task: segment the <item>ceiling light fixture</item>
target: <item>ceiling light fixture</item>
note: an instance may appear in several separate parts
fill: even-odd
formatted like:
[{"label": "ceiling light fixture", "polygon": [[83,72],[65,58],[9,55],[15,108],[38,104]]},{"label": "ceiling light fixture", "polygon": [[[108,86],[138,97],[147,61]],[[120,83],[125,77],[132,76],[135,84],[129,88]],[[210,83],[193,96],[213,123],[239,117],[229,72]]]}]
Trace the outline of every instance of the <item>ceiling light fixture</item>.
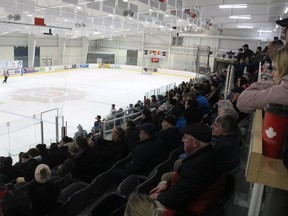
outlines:
[{"label": "ceiling light fixture", "polygon": [[273,31],[269,30],[257,30],[257,32],[262,33],[271,33]]},{"label": "ceiling light fixture", "polygon": [[288,8],[287,6],[284,12],[286,14],[288,12]]},{"label": "ceiling light fixture", "polygon": [[227,4],[225,5],[219,5],[219,8],[223,9],[238,8],[247,8],[247,4]]},{"label": "ceiling light fixture", "polygon": [[249,15],[242,15],[238,16],[229,16],[230,19],[251,19],[251,16]]},{"label": "ceiling light fixture", "polygon": [[237,28],[251,29],[255,28],[254,27],[250,26],[237,26]]}]

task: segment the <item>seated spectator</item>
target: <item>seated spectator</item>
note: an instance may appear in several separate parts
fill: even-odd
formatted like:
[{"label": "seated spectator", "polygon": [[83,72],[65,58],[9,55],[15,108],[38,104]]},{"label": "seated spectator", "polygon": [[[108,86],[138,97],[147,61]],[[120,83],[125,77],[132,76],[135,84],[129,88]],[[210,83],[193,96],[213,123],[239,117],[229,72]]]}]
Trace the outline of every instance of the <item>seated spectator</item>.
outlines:
[{"label": "seated spectator", "polygon": [[155,95],[152,95],[151,98],[151,102],[150,107],[153,107],[157,108],[159,106],[158,101]]},{"label": "seated spectator", "polygon": [[70,153],[67,158],[63,163],[63,164],[55,168],[54,170],[59,176],[63,177],[67,174],[71,172],[74,166],[75,155],[78,153],[79,149],[77,147],[75,142],[73,141],[68,147]]},{"label": "seated spectator", "polygon": [[14,189],[12,190],[11,190],[6,193],[1,201],[2,209],[3,216],[31,216],[32,214],[32,212],[30,200],[28,196],[25,192],[21,190]]},{"label": "seated spectator", "polygon": [[96,147],[98,150],[98,152],[102,162],[105,164],[106,169],[110,168],[117,161],[126,157],[128,152],[128,148],[127,145],[124,140],[125,132],[121,127],[114,127],[112,130],[112,140],[108,140],[100,139],[100,138],[97,140]]},{"label": "seated spectator", "polygon": [[195,85],[193,90],[196,94],[196,101],[198,102],[202,115],[206,114],[209,110],[209,106],[207,98],[204,96],[203,95],[203,90],[201,85]]},{"label": "seated spectator", "polygon": [[73,139],[71,137],[65,136],[64,136],[60,142],[59,145],[61,146],[59,147],[67,145],[68,143],[73,142]]},{"label": "seated spectator", "polygon": [[288,91],[287,87],[288,77],[288,49],[285,47],[279,50],[272,56],[272,60],[273,70],[271,74],[274,81],[269,81],[257,82],[253,83],[246,89],[241,93],[239,97],[237,102],[237,106],[240,111],[248,113],[256,110],[254,109],[263,109],[267,104],[272,103],[286,105],[288,105],[288,96],[287,98]]},{"label": "seated spectator", "polygon": [[235,109],[231,108],[218,108],[218,116],[230,115],[231,116],[236,120],[237,120],[239,116],[237,112],[236,113]]},{"label": "seated spectator", "polygon": [[239,137],[239,128],[238,128],[236,119],[233,116],[229,115],[222,115],[224,116],[219,116],[217,117],[212,125],[212,136],[213,134],[212,142],[212,146],[216,153],[218,158],[222,165],[226,172],[236,167],[240,162],[240,152],[239,148],[241,144],[241,141]]},{"label": "seated spectator", "polygon": [[132,152],[133,150],[137,145],[140,140],[139,135],[139,131],[134,122],[132,121],[127,121],[125,125],[125,131],[126,133],[124,137],[125,143],[127,144],[128,148],[128,152]]},{"label": "seated spectator", "polygon": [[168,157],[163,150],[163,144],[161,140],[155,135],[157,131],[155,125],[151,123],[146,123],[138,127],[140,131],[139,133],[140,141],[138,145],[134,149],[132,153],[132,158],[130,162],[126,164],[124,169],[117,170],[116,169],[112,175],[114,179],[116,184],[120,183],[125,178],[132,174],[141,175],[148,175],[152,170],[156,166],[163,161]]},{"label": "seated spectator", "polygon": [[219,100],[220,99],[220,95],[219,91],[218,86],[216,83],[212,83],[211,86],[211,90],[210,92],[206,94],[206,97],[208,101],[209,105],[209,107],[213,107]]},{"label": "seated spectator", "polygon": [[141,125],[145,123],[152,123],[153,121],[152,117],[152,113],[150,109],[146,108],[147,109],[142,110],[142,114],[141,118],[142,118],[140,125],[141,123]]},{"label": "seated spectator", "polygon": [[12,166],[12,164],[13,162],[11,157],[10,156],[5,158],[1,167],[0,168],[0,174],[2,175],[2,179],[3,183],[16,183],[16,179],[19,177],[23,176],[23,171],[22,169],[16,166]]},{"label": "seated spectator", "polygon": [[62,164],[66,159],[68,155],[67,152],[61,151],[57,143],[51,143],[49,152],[47,156],[48,166],[49,164],[50,169],[54,169],[57,166]]},{"label": "seated spectator", "polygon": [[196,102],[196,98],[192,99],[190,99],[186,100],[185,105],[185,109],[183,111],[183,117],[185,118],[187,125],[190,125],[194,123],[198,123],[202,120],[202,116],[203,116],[197,101]]},{"label": "seated spectator", "polygon": [[74,134],[74,138],[75,140],[78,136],[82,137],[86,137],[87,135],[87,131],[83,129],[83,127],[79,124],[77,127],[78,131]]},{"label": "seated spectator", "polygon": [[219,163],[210,143],[211,139],[211,129],[202,124],[194,124],[185,128],[183,138],[184,146],[184,150],[188,155],[188,157],[182,161],[182,163],[170,182],[160,182],[158,186],[151,191],[151,198],[158,201],[168,209],[183,212],[194,215],[203,215],[209,207],[213,205],[222,195],[225,187],[225,175],[223,169]]},{"label": "seated spectator", "polygon": [[157,202],[149,197],[148,196],[134,193],[129,196],[129,199],[126,206],[124,216],[168,216],[167,211],[163,205],[161,203]]},{"label": "seated spectator", "polygon": [[46,144],[38,144],[37,143],[36,148],[39,153],[41,157],[46,159],[48,154],[48,149],[46,148]]},{"label": "seated spectator", "polygon": [[[38,151],[34,148],[32,148],[28,150],[28,152],[23,154],[22,157],[22,161],[23,165],[22,167],[24,172],[24,176],[22,177],[18,177],[16,180],[17,183],[26,182],[28,182],[34,179],[34,175],[36,167],[42,162],[39,159]],[[41,156],[40,157],[41,159]]]},{"label": "seated spectator", "polygon": [[87,139],[80,136],[79,135],[76,139],[76,145],[79,150],[77,154],[75,155],[74,166],[71,172],[71,175],[74,181],[76,180],[80,180],[89,183],[99,174],[104,171],[102,163],[101,163],[99,155],[88,145],[88,143]]},{"label": "seated spectator", "polygon": [[32,184],[29,189],[28,194],[30,198],[32,206],[32,216],[43,216],[55,209],[57,206],[57,200],[60,193],[60,191],[56,184],[50,181],[51,177],[51,172],[50,168],[46,165],[44,164],[39,164],[35,170],[35,174],[33,183]]},{"label": "seated spectator", "polygon": [[173,150],[182,145],[182,134],[179,129],[175,127],[175,126],[177,122],[177,118],[171,115],[167,115],[163,120],[161,124],[162,126],[162,130],[160,130],[157,134],[157,135],[162,141],[164,145],[165,152],[168,154]]}]

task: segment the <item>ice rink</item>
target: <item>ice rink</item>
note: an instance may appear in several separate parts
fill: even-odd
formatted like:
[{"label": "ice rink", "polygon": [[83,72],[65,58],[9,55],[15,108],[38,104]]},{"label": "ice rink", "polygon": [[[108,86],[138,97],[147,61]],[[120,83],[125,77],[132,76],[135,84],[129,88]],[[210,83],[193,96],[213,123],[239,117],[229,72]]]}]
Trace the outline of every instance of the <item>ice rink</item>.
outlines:
[{"label": "ice rink", "polygon": [[[21,151],[27,151],[29,147],[34,146],[39,142],[39,133],[38,114],[52,109],[59,108],[58,113],[64,116],[64,121],[67,121],[67,126],[68,134],[72,134],[77,131],[76,125],[81,124],[89,132],[95,120],[96,115],[104,116],[108,114],[112,103],[116,104],[116,109],[122,108],[124,109],[131,103],[135,104],[139,100],[143,100],[145,92],[175,82],[178,84],[184,81],[188,81],[189,77],[178,76],[156,73],[149,75],[134,71],[126,71],[119,69],[79,69],[70,71],[28,74],[23,76],[10,76],[6,85],[1,82],[0,99],[0,154],[5,156],[9,153],[14,155]],[[52,123],[55,117],[49,116],[46,121]],[[46,127],[45,130],[55,130],[52,128]],[[56,112],[54,111],[47,115],[52,115]],[[192,79],[195,73],[191,73]],[[49,140],[45,144],[50,145]],[[30,125],[36,123],[31,127]]]}]

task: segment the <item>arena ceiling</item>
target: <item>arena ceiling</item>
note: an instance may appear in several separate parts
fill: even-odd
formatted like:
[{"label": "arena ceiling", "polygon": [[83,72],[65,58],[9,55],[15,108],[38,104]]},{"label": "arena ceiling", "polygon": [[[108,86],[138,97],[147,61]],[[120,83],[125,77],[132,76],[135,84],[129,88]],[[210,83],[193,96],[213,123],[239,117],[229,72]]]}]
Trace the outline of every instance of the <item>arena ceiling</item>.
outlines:
[{"label": "arena ceiling", "polygon": [[[94,39],[141,34],[146,33],[167,33],[172,32],[176,33],[180,32],[191,33],[211,32],[213,34],[219,34],[228,29],[243,29],[244,31],[267,32],[282,31],[275,25],[275,20],[288,16],[287,10],[288,2],[281,0],[170,0],[0,0],[0,35],[7,35],[16,32],[32,34],[38,37],[47,37],[52,35],[56,35],[66,38],[76,38],[85,36],[89,39]],[[229,8],[220,8],[219,5],[224,5]]]}]

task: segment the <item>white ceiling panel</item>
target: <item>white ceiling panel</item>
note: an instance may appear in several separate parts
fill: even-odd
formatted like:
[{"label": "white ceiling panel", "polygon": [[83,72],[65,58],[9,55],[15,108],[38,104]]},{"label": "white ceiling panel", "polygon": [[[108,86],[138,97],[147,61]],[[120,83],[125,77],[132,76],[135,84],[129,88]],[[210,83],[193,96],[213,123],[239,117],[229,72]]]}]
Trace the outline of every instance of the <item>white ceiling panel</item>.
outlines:
[{"label": "white ceiling panel", "polygon": [[[211,31],[212,34],[220,30],[217,34],[224,34],[225,30],[229,32],[239,26],[250,26],[254,28],[250,31],[265,30],[274,30],[276,25],[275,22],[279,17],[287,17],[288,15],[283,13],[288,5],[288,1],[278,0],[174,0],[170,0],[166,3],[162,3],[157,0],[128,0],[128,2],[123,2],[123,0],[0,0],[0,24],[6,28],[0,28],[0,35],[7,32],[11,33],[21,31],[41,36],[41,32],[47,32],[49,28],[53,28],[54,33],[59,35],[69,29],[69,34],[64,33],[63,37],[87,36],[88,38],[93,39],[90,35],[95,35],[95,29],[97,29],[97,38],[100,35],[106,37],[112,33],[116,36],[125,35],[135,33],[134,31],[127,31],[127,29],[139,29],[145,32],[157,31],[166,32],[170,32],[173,26],[176,32],[180,30],[190,32],[196,29]],[[247,4],[247,8],[243,9],[220,9],[219,4]],[[46,27],[34,26],[34,17],[40,17],[45,19]],[[237,19],[228,19],[233,15],[250,15],[251,19],[247,20]],[[9,20],[7,16],[16,14],[20,14],[21,20]],[[125,17],[123,12],[128,9],[132,11]],[[183,13],[186,8],[189,13]],[[279,27],[276,31],[281,31]],[[77,23],[81,25],[80,29]]]}]

